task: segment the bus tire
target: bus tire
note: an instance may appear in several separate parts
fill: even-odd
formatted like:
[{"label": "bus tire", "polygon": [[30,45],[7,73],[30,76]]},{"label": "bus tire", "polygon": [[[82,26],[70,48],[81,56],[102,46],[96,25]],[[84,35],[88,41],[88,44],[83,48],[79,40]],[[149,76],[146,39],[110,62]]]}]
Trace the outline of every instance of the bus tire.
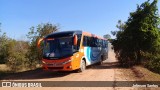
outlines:
[{"label": "bus tire", "polygon": [[101,58],[98,64],[101,65],[103,64],[103,57],[101,55]]},{"label": "bus tire", "polygon": [[79,69],[78,72],[83,72],[86,68],[86,64],[85,60],[81,60],[81,64]]}]

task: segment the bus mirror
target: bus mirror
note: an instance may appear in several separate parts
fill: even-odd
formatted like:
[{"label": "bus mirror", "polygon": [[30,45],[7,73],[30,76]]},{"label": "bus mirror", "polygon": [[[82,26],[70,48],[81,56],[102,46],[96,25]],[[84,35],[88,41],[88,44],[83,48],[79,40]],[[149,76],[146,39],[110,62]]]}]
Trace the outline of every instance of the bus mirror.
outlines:
[{"label": "bus mirror", "polygon": [[43,38],[40,38],[37,43],[37,47],[40,48],[41,43],[43,40]]},{"label": "bus mirror", "polygon": [[78,39],[76,34],[75,36],[74,34],[74,45],[77,45],[77,39]]}]

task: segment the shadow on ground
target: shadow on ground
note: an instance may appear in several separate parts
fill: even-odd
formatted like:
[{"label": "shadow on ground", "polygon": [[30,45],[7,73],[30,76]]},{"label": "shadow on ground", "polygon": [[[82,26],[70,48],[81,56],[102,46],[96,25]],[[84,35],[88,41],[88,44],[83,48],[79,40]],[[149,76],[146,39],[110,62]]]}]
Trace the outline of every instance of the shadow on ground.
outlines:
[{"label": "shadow on ground", "polygon": [[[69,75],[69,74],[78,73],[77,71],[62,71],[64,72],[60,71],[59,72],[51,71],[45,71],[40,68],[38,68],[38,69],[21,72],[15,73],[8,73],[2,76],[0,76],[0,80],[20,80],[35,79],[41,79],[52,78],[63,77]],[[92,65],[86,68],[89,69],[109,69],[118,68],[119,66],[118,62],[106,62],[101,65],[97,65],[99,64]]]},{"label": "shadow on ground", "polygon": [[31,79],[40,79],[53,78],[66,76],[72,73],[75,73],[75,71],[65,72],[58,71],[60,72],[54,71],[45,71],[41,69],[43,68],[38,68],[38,69],[21,72],[15,73],[8,73],[4,76],[0,76],[0,80],[22,80],[26,79],[24,80]]},{"label": "shadow on ground", "polygon": [[105,62],[101,65],[99,65],[97,64],[89,66],[88,69],[109,69],[120,68],[120,66],[118,62]]}]

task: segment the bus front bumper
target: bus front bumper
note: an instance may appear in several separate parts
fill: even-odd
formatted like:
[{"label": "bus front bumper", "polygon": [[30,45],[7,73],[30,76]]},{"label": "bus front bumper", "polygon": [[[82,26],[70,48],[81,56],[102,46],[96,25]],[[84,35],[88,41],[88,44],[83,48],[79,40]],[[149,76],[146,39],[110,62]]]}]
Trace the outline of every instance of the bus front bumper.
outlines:
[{"label": "bus front bumper", "polygon": [[43,65],[43,70],[47,70],[56,71],[72,71],[73,69],[72,70],[71,60],[68,60],[64,62],[52,62],[48,63],[47,61],[47,63],[44,61],[42,61]]}]

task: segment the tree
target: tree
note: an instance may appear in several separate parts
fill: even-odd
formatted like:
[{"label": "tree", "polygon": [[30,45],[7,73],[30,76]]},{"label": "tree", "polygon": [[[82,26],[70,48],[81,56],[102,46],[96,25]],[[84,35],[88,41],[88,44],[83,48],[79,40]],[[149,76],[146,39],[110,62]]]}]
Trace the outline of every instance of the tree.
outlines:
[{"label": "tree", "polygon": [[[8,41],[8,37],[7,36],[6,33],[2,33],[2,31],[1,31],[1,23],[0,23],[0,62],[1,64],[4,64],[7,60],[8,53],[7,53],[7,47],[6,46],[8,42],[7,42]],[[1,33],[2,33],[2,34]]]},{"label": "tree", "polygon": [[159,49],[158,49],[160,45],[158,26],[158,18],[159,20],[157,5],[158,0],[154,0],[151,4],[148,0],[140,5],[137,5],[137,10],[134,12],[130,13],[130,16],[124,26],[125,27],[121,27],[124,25],[120,25],[119,29],[121,30],[116,33],[116,39],[113,43],[117,58],[121,63],[123,65],[131,65],[140,64],[143,59],[147,57],[146,54],[147,53],[153,54],[157,54],[157,53]]},{"label": "tree", "polygon": [[104,35],[103,37],[107,39],[111,39],[111,36],[108,34]]},{"label": "tree", "polygon": [[1,22],[0,24],[0,34],[1,32]]},{"label": "tree", "polygon": [[52,33],[58,31],[58,29],[59,29],[57,25],[49,24],[51,23],[47,23],[45,24],[41,24],[37,25],[37,27],[35,31],[35,27],[31,27],[30,30],[30,32],[28,32],[27,36],[30,40],[29,49],[27,56],[30,62],[30,65],[34,67],[35,65],[35,64],[39,63],[39,62],[42,58],[42,46],[39,50],[37,47],[37,41],[41,38],[42,38],[47,35]]},{"label": "tree", "polygon": [[10,39],[6,42],[8,42],[6,46],[7,48],[7,54],[8,52],[7,61],[6,63],[7,65],[11,70],[11,71],[15,72],[20,70],[25,69],[29,67],[29,62],[26,56],[26,55],[28,51],[28,46],[29,48],[28,42],[24,41],[17,41],[13,39]]},{"label": "tree", "polygon": [[[116,31],[111,31],[111,33],[112,35],[117,37],[119,39],[124,31],[126,27],[126,24],[124,23],[120,20],[118,20],[118,24],[115,26],[120,30]],[[115,41],[114,44],[116,42],[113,38],[112,43],[113,45],[113,41]],[[115,47],[116,49],[116,46]],[[117,45],[117,47],[118,47],[118,46]]]},{"label": "tree", "polygon": [[7,33],[2,33],[2,35],[0,30],[0,62],[1,64],[5,64],[9,67],[11,71],[16,72],[16,71],[24,69],[28,67],[29,66],[28,63],[29,63],[27,57],[26,58],[26,54],[28,51],[28,46],[29,46],[28,42],[24,41],[18,41],[10,38],[5,34]]},{"label": "tree", "polygon": [[116,57],[119,58],[120,57],[119,54],[120,51],[119,51],[122,46],[121,45],[121,38],[126,27],[126,24],[124,23],[120,20],[118,20],[118,24],[116,26],[118,29],[118,31],[111,31],[112,35],[117,37],[115,38],[117,39],[112,40],[112,44],[115,52],[116,53]]}]

